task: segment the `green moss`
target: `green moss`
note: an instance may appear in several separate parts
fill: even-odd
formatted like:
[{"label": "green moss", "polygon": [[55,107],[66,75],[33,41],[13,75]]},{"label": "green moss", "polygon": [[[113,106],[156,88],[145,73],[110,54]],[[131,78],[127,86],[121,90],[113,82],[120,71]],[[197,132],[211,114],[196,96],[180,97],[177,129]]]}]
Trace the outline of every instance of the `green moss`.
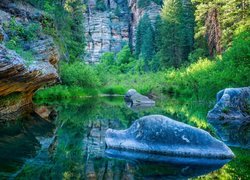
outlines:
[{"label": "green moss", "polygon": [[8,106],[16,103],[20,101],[22,96],[22,93],[17,92],[13,92],[15,93],[12,93],[8,95],[4,96],[0,96],[0,102],[1,106]]}]

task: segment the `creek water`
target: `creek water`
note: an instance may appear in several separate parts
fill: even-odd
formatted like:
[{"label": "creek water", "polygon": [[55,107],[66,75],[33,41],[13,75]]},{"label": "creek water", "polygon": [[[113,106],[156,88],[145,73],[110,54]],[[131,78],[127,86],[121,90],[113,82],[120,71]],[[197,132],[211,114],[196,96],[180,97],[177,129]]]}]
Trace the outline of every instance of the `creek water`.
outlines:
[{"label": "creek water", "polygon": [[[14,121],[8,121],[0,125],[0,179],[198,179],[250,179],[250,126],[249,122],[234,122],[234,124],[226,121],[209,124],[206,118],[206,114],[213,104],[201,102],[181,102],[171,99],[157,100],[156,107],[138,108],[129,108],[124,102],[122,97],[102,97],[67,101],[53,102],[37,102],[35,111],[30,113],[25,116]],[[174,119],[205,130],[217,138],[222,140],[229,145],[237,157],[225,165],[214,165],[190,164],[143,161],[128,159],[120,157],[110,157],[105,151],[106,148],[104,138],[106,128],[124,129],[128,128],[135,120],[143,116],[152,114],[158,114],[165,115]]]}]

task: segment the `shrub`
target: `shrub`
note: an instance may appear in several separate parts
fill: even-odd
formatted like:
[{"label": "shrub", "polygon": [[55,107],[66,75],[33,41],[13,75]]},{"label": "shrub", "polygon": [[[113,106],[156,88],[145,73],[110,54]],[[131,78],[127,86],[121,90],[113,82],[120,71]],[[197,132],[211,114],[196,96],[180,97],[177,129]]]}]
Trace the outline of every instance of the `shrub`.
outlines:
[{"label": "shrub", "polygon": [[107,86],[109,87],[105,87],[101,89],[101,93],[103,94],[107,94],[111,95],[115,94],[120,95],[124,95],[126,93],[126,89],[124,87],[120,86]]},{"label": "shrub", "polygon": [[71,86],[57,85],[52,87],[51,87],[37,91],[34,97],[34,99],[38,100],[47,99],[61,99],[85,97],[91,96],[95,96],[97,95],[97,91],[93,89],[86,89],[76,86]]},{"label": "shrub", "polygon": [[90,66],[85,64],[82,62],[76,62],[72,64],[68,64],[64,63],[60,66],[60,71],[62,83],[65,85],[72,86],[78,86],[84,88],[95,88],[99,86],[100,84],[100,82],[94,70]]},{"label": "shrub", "polygon": [[176,95],[179,94],[186,97],[191,97],[199,99],[213,99],[218,91],[225,88],[234,87],[238,87],[249,86],[250,82],[250,47],[250,33],[244,32],[236,37],[232,44],[232,47],[225,52],[221,57],[217,57],[215,60],[201,59],[198,62],[192,63],[189,67],[185,68],[184,67],[178,70],[168,70],[166,73],[167,83],[174,91]]}]

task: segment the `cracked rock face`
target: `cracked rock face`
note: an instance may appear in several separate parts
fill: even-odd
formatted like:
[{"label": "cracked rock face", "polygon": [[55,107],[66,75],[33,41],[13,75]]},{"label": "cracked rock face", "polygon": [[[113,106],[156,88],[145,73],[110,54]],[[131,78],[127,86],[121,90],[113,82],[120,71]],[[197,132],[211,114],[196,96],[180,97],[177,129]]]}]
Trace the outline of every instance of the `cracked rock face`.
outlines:
[{"label": "cracked rock face", "polygon": [[179,157],[191,157],[202,158],[225,159],[230,159],[234,157],[233,152],[222,142],[212,137],[209,133],[205,131],[185,124],[171,119],[167,117],[158,115],[152,115],[150,116],[145,116],[134,122],[130,128],[126,130],[116,130],[108,129],[106,132],[105,140],[108,148],[129,151],[149,153],[153,154],[168,155]]},{"label": "cracked rock face", "polygon": [[7,114],[13,113],[32,103],[32,98],[35,91],[44,86],[53,84],[58,81],[59,77],[57,70],[57,64],[59,60],[59,52],[52,38],[41,33],[37,39],[29,42],[24,42],[25,49],[31,53],[34,59],[32,62],[29,62],[14,51],[7,48],[4,43],[8,40],[8,34],[4,31],[3,24],[8,23],[13,16],[20,23],[24,23],[26,24],[36,22],[38,23],[44,17],[41,11],[38,10],[24,2],[12,0],[0,1],[0,103],[0,119]]},{"label": "cracked rock face", "polygon": [[221,91],[217,93],[217,102],[213,109],[207,113],[209,114],[207,115],[208,119],[222,119],[220,120],[227,119],[250,119],[250,87],[244,87],[242,88],[229,88],[222,90]]},{"label": "cracked rock face", "polygon": [[9,95],[13,93],[20,93],[21,95],[20,100],[15,102],[14,104],[8,104],[8,105],[1,103],[0,108],[0,114],[12,113],[16,111],[23,106],[30,104],[32,101],[32,97],[34,92],[41,87],[46,85],[55,83],[59,77],[55,68],[49,61],[40,61],[42,62],[36,61],[29,66],[26,65],[24,60],[16,53],[8,49],[4,45],[0,45],[0,96],[5,96]]},{"label": "cracked rock face", "polygon": [[129,44],[133,49],[135,45],[136,30],[140,19],[142,18],[145,13],[147,13],[153,24],[157,16],[159,15],[161,8],[160,6],[152,2],[148,7],[142,8],[137,7],[137,0],[104,0],[106,9],[101,11],[96,9],[96,0],[86,0],[87,7],[87,11],[85,15],[85,34],[87,46],[86,47],[86,52],[85,61],[88,63],[95,63],[99,62],[99,60],[103,53],[108,52],[112,52],[116,53],[120,51],[125,44]]}]

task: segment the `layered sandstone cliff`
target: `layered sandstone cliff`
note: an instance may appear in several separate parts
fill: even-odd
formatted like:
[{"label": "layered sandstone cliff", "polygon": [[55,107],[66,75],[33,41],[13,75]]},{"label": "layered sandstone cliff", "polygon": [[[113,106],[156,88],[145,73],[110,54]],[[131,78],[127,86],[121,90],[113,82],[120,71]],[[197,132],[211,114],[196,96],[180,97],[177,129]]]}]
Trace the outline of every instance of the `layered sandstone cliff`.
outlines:
[{"label": "layered sandstone cliff", "polygon": [[102,54],[106,52],[112,52],[116,53],[120,51],[125,44],[129,44],[132,49],[134,48],[135,44],[136,30],[139,22],[145,13],[147,13],[153,24],[157,16],[159,15],[161,7],[152,1],[150,5],[141,9],[138,5],[138,0],[104,0],[104,7],[100,10],[97,5],[97,0],[87,0],[86,3],[87,7],[87,11],[85,15],[85,33],[87,46],[86,47],[86,55],[85,60],[89,63],[94,63],[98,62]]},{"label": "layered sandstone cliff", "polygon": [[40,23],[44,17],[42,12],[25,3],[22,3],[18,1],[7,1],[0,1],[0,119],[4,117],[7,114],[18,111],[24,106],[32,103],[32,97],[35,91],[43,86],[55,83],[59,78],[56,67],[59,60],[59,54],[55,44],[54,43],[52,38],[42,33],[34,40],[27,42],[23,42],[24,52],[28,52],[32,55],[34,59],[32,62],[28,62],[24,57],[13,49],[13,50],[8,49],[6,44],[10,41],[11,36],[4,26],[9,23],[14,17],[18,24],[24,24],[26,25],[33,22]]}]

